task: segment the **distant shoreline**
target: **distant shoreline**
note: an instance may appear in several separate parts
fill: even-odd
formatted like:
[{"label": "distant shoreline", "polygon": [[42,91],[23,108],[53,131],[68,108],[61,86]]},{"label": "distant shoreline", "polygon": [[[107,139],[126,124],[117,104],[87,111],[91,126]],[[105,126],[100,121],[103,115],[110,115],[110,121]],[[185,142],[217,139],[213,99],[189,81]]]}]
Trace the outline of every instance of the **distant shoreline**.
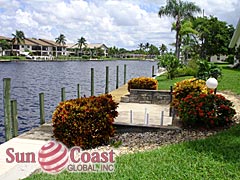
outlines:
[{"label": "distant shoreline", "polygon": [[5,59],[0,59],[0,63],[11,62],[61,62],[76,61],[76,62],[79,61],[150,61],[154,62],[155,61],[159,61],[155,59],[94,59],[90,60],[88,59],[84,60],[86,59],[82,59],[76,60],[77,59],[71,60],[72,59],[66,60],[68,59],[64,60],[66,59],[62,60],[61,59],[57,60],[33,60],[29,59],[23,60],[15,59],[11,60]]}]

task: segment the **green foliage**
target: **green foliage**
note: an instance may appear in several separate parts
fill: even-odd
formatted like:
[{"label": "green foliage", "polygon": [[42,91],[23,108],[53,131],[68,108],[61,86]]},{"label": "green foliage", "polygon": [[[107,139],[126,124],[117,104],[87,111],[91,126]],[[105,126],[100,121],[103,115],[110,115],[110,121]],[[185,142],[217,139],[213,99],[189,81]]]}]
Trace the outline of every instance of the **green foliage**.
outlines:
[{"label": "green foliage", "polygon": [[231,64],[234,64],[234,55],[228,55],[228,57],[224,60],[227,62]]},{"label": "green foliage", "polygon": [[190,76],[196,76],[196,72],[197,73],[196,69],[194,69],[188,66],[182,66],[184,67],[180,68],[177,69],[175,77]]},{"label": "green foliage", "polygon": [[141,77],[137,78],[132,78],[132,79],[128,81],[128,91],[130,91],[130,89],[144,89],[153,90],[157,90],[158,86],[158,81],[152,78],[146,77]]},{"label": "green foliage", "polygon": [[217,79],[222,76],[222,73],[221,68],[213,63],[211,63],[205,60],[201,60],[198,62],[199,66],[197,74],[197,78],[201,79],[206,80],[211,77],[213,77]]},{"label": "green foliage", "polygon": [[117,117],[118,113],[116,110],[118,104],[113,101],[111,95],[102,95],[97,97],[93,96],[89,97],[85,97],[77,99],[68,100],[59,104],[53,114],[52,120],[53,124],[53,130],[54,136],[57,140],[63,142],[67,147],[78,146],[84,149],[94,148],[98,146],[108,144],[110,137],[114,135],[114,131],[113,122],[115,117]]},{"label": "green foliage", "polygon": [[176,58],[173,54],[169,53],[162,55],[160,58],[158,65],[161,67],[167,68],[166,69],[168,74],[168,78],[171,79],[173,79],[175,76],[177,70],[180,65],[180,63],[179,59]]},{"label": "green foliage", "polygon": [[210,18],[205,16],[206,17],[199,17],[192,20],[193,27],[197,32],[198,30],[198,35],[197,37],[198,41],[196,42],[195,47],[200,55],[201,58],[206,59],[210,59],[211,56],[220,54],[224,55],[229,53],[230,50],[229,50],[228,46],[232,37],[234,31],[234,27],[231,25],[227,25],[227,23],[222,21],[219,21],[217,17],[210,16]]},{"label": "green foliage", "polygon": [[218,94],[217,95],[211,94],[190,94],[185,97],[186,98],[181,99],[181,100],[177,108],[179,116],[184,125],[194,127],[205,127],[209,128],[214,127],[222,127],[231,123],[232,123],[232,118],[236,113],[234,109],[232,107],[232,102],[228,100],[223,96]]}]

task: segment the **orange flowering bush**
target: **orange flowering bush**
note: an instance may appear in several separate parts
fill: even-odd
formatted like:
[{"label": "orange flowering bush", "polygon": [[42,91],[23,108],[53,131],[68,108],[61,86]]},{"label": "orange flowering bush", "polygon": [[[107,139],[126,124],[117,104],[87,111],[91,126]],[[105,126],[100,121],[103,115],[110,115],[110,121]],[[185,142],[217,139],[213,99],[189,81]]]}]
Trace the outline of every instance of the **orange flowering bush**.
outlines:
[{"label": "orange flowering bush", "polygon": [[158,86],[158,81],[155,79],[148,77],[141,77],[137,78],[134,78],[129,81],[128,82],[128,91],[130,91],[130,89],[144,89],[153,90],[157,90]]},{"label": "orange flowering bush", "polygon": [[79,146],[84,149],[94,148],[98,146],[103,145],[109,143],[110,137],[114,135],[114,128],[113,126],[114,118],[118,116],[118,112],[116,110],[118,104],[112,100],[112,96],[108,94],[109,95],[102,95],[97,97],[93,96],[89,97],[85,97],[77,99],[68,100],[60,103],[57,107],[53,114],[52,120],[53,124],[53,133],[55,138],[63,143],[68,147]]},{"label": "orange flowering bush", "polygon": [[210,94],[206,94],[200,93],[202,94],[189,94],[185,97],[181,99],[177,108],[178,114],[184,125],[194,127],[219,127],[227,125],[228,125],[233,122],[232,121],[233,116],[236,114],[235,110],[233,109],[233,105],[231,101],[227,100],[224,96],[217,94],[218,95]]},{"label": "orange flowering bush", "polygon": [[175,83],[175,85],[173,89],[173,106],[177,107],[181,99],[184,98],[189,95],[197,94],[204,93],[202,94],[207,94],[208,93],[208,89],[204,80],[197,79],[195,78],[191,78],[193,79],[188,79]]}]

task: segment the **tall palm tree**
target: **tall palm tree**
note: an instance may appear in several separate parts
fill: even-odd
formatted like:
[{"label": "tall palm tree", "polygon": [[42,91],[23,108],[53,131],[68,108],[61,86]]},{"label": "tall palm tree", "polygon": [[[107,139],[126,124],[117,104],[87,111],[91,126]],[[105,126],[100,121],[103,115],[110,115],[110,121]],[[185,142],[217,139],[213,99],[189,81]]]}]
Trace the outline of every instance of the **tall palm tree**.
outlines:
[{"label": "tall palm tree", "polygon": [[200,7],[199,7],[192,2],[184,2],[180,0],[167,0],[167,4],[166,5],[161,7],[158,13],[158,14],[160,18],[163,16],[173,17],[175,19],[176,27],[176,40],[175,49],[176,57],[179,58],[180,54],[180,44],[179,33],[181,29],[181,25],[183,20],[186,19],[193,17],[193,14],[197,12],[201,12],[201,11]]},{"label": "tall palm tree", "polygon": [[12,34],[13,37],[11,41],[12,43],[12,47],[11,52],[13,55],[13,45],[15,44],[19,45],[20,44],[24,44],[25,40],[25,36],[23,31],[19,30],[19,32],[17,29],[15,34]]},{"label": "tall palm tree", "polygon": [[[193,30],[193,26],[191,22],[192,21],[187,20],[183,20],[185,21],[182,21],[181,30],[180,28],[179,35],[179,51],[181,51],[181,46],[182,44],[185,45],[185,48],[184,48],[186,51],[186,46],[189,46],[190,45],[185,43],[190,43],[191,36],[192,37],[197,34],[199,33],[194,29]],[[172,30],[176,30],[176,26],[175,21],[172,25],[171,31]],[[186,58],[185,59],[186,61]]]},{"label": "tall palm tree", "polygon": [[60,33],[59,37],[55,38],[57,44],[64,45],[66,44],[66,39],[65,35],[61,34]]},{"label": "tall palm tree", "polygon": [[83,37],[82,37],[79,39],[78,40],[76,44],[78,47],[81,53],[82,56],[82,50],[84,46],[85,48],[86,44],[86,39]]}]

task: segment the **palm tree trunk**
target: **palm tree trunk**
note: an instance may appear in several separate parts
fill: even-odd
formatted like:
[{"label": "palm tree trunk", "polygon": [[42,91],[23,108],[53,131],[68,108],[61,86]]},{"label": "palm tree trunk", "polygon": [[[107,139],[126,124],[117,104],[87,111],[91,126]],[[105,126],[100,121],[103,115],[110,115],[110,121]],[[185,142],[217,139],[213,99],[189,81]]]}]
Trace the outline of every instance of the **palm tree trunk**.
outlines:
[{"label": "palm tree trunk", "polygon": [[176,51],[175,49],[176,56],[179,60],[180,54],[180,40],[179,33],[181,28],[180,23],[179,17],[176,22],[176,42],[175,47]]}]

